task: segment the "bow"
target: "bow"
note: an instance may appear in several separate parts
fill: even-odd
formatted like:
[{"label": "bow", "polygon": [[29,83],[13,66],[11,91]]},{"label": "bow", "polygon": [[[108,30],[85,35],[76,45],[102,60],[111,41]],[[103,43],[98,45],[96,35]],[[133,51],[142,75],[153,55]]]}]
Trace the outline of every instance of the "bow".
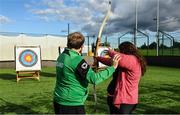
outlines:
[{"label": "bow", "polygon": [[[97,37],[95,51],[94,56],[97,57],[98,55],[98,51],[101,41],[102,32],[104,27],[105,27],[106,23],[110,16],[111,12],[111,1],[109,1],[109,8],[106,15],[105,16],[103,21],[99,30],[98,37]],[[96,63],[96,65],[97,65],[97,64]]]},{"label": "bow", "polygon": [[[104,27],[105,27],[106,23],[110,16],[111,12],[111,1],[109,1],[109,8],[106,15],[105,16],[103,21],[99,30],[98,36],[96,42],[95,50],[94,55],[94,57],[97,57],[98,55],[98,51],[101,41],[102,32]],[[97,101],[96,89],[96,85],[95,84],[93,88],[94,90],[94,94],[95,106],[94,111],[96,111]],[[95,67],[95,71],[97,71],[98,67],[98,63],[96,60],[94,63]]]}]

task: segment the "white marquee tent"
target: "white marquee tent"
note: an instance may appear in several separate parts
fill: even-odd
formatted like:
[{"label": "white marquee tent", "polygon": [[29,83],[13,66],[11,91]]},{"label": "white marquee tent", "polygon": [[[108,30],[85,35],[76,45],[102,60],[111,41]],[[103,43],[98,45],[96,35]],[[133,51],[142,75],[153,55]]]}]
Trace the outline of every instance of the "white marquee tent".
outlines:
[{"label": "white marquee tent", "polygon": [[66,47],[67,42],[67,38],[65,36],[41,35],[27,35],[23,34],[13,35],[6,35],[0,34],[0,61],[9,61],[14,60],[15,56],[14,51],[14,47],[17,46],[40,46],[41,48],[41,56],[42,60],[56,60],[59,54],[58,49],[59,47],[63,48]]}]

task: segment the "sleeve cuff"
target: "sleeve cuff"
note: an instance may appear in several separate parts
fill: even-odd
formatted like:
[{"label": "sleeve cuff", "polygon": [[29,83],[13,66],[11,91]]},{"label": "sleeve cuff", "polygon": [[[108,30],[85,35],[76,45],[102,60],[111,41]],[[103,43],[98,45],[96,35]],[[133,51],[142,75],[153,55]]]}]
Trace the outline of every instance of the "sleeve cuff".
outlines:
[{"label": "sleeve cuff", "polygon": [[109,67],[110,71],[114,72],[115,70],[116,69],[112,66]]}]

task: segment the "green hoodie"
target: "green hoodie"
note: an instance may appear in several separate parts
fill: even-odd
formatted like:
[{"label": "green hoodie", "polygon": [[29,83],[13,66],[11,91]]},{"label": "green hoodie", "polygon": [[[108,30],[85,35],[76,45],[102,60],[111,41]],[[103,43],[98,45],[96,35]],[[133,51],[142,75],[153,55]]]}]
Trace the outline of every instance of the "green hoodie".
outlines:
[{"label": "green hoodie", "polygon": [[76,51],[66,48],[65,48],[64,52],[58,57],[56,67],[57,78],[56,79],[56,84],[54,92],[54,101],[62,105],[71,106],[85,105],[84,104],[88,94],[88,88],[87,90],[88,84],[88,83],[95,84],[97,84],[103,81],[111,76],[115,70],[113,66],[109,67],[102,71],[97,73],[95,73],[92,69],[87,63]]}]

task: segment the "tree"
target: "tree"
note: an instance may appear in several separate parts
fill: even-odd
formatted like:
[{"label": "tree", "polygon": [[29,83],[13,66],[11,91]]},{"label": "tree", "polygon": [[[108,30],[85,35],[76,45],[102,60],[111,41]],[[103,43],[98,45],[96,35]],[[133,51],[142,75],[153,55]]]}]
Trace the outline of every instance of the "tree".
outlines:
[{"label": "tree", "polygon": [[169,47],[163,44],[159,44],[161,45],[158,47],[163,48],[167,48]]},{"label": "tree", "polygon": [[152,42],[149,46],[149,49],[155,49],[157,45],[156,42]]},{"label": "tree", "polygon": [[176,48],[180,48],[180,43],[178,42],[174,42],[174,46],[172,47]]},{"label": "tree", "polygon": [[140,48],[143,49],[147,49],[148,48],[145,42]]}]

